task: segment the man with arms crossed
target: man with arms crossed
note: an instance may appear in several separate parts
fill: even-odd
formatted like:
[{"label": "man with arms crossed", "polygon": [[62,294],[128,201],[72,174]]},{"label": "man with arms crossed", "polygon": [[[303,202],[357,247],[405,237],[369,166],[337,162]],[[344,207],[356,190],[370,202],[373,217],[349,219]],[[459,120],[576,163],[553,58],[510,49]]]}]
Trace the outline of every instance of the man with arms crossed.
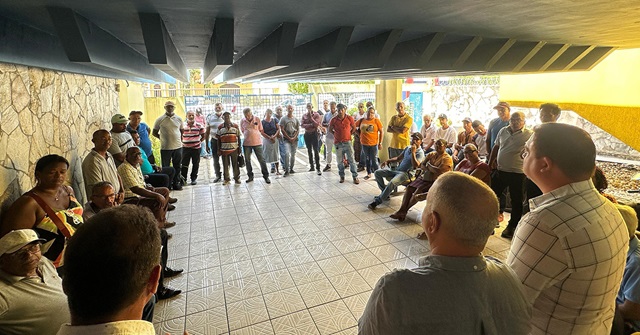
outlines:
[{"label": "man with arms crossed", "polygon": [[533,307],[532,322],[532,334],[609,334],[614,316],[615,300],[622,279],[629,239],[629,234],[623,219],[614,204],[599,194],[590,180],[595,168],[596,149],[589,134],[581,129],[570,125],[550,123],[537,126],[524,149],[524,173],[542,190],[543,195],[529,200],[531,211],[522,218],[515,233],[507,261],[524,285],[527,299]]}]

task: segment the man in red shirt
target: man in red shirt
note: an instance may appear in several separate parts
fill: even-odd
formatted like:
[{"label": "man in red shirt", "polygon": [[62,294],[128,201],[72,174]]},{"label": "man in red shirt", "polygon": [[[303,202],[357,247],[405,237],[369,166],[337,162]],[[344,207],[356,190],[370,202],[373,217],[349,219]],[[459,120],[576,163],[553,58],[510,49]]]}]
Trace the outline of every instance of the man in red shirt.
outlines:
[{"label": "man in red shirt", "polygon": [[354,133],[356,129],[354,120],[350,115],[346,115],[346,106],[343,104],[338,104],[337,107],[338,114],[330,120],[328,132],[334,135],[334,144],[336,148],[336,157],[338,157],[337,163],[340,177],[340,183],[344,183],[344,163],[342,159],[343,155],[346,154],[350,169],[353,178],[354,184],[359,184],[359,180],[353,155],[354,155],[353,149],[351,145],[351,137]]}]

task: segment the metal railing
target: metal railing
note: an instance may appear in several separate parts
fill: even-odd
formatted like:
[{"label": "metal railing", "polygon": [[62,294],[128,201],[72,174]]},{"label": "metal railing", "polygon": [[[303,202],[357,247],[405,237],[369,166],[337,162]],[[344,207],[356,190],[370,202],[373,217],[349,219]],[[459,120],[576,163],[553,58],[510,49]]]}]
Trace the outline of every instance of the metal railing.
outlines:
[{"label": "metal railing", "polygon": [[195,87],[193,88],[152,88],[144,89],[143,92],[144,97],[170,97],[193,96],[205,96],[228,95],[252,95],[275,94],[279,93],[279,88],[254,88],[250,89],[232,88],[217,88]]}]

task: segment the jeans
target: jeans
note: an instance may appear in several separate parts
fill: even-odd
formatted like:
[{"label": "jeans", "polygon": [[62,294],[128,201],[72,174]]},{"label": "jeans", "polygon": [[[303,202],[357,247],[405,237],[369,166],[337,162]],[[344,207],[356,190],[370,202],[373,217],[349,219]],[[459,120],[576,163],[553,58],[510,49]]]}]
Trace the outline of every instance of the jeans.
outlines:
[{"label": "jeans", "polygon": [[361,157],[361,163],[364,163],[368,175],[369,174],[374,173],[378,168],[377,158],[378,154],[378,146],[376,145],[370,146],[362,145],[362,151],[363,155]]},{"label": "jeans", "polygon": [[217,147],[218,146],[217,139],[212,138],[210,141],[211,145],[210,146],[211,156],[213,160],[213,164],[216,177],[217,178],[221,178],[222,175],[220,165],[220,156],[218,156]]},{"label": "jeans", "polygon": [[[172,165],[175,170],[179,172],[181,167],[182,153],[182,148],[171,150],[161,150],[161,159],[162,167],[168,167]],[[180,185],[181,186],[180,175],[176,173],[174,177],[173,182],[174,187]]]},{"label": "jeans", "polygon": [[197,178],[199,168],[200,156],[200,149],[192,148],[187,148],[183,148],[182,159],[181,173],[183,178],[187,180],[188,169],[190,161],[192,165],[192,169],[190,177],[191,181],[195,181]]},{"label": "jeans", "polygon": [[175,176],[176,170],[172,167],[162,167],[162,169],[160,172],[154,173],[149,174],[146,180],[148,183],[155,187],[163,187],[170,188],[172,180]]},{"label": "jeans", "polygon": [[285,143],[284,163],[283,166],[285,173],[289,171],[293,170],[294,165],[295,161],[295,157],[297,149],[297,141],[292,142],[290,141],[284,141]]},{"label": "jeans", "polygon": [[[383,192],[378,196],[374,197],[376,204],[381,204],[383,201],[388,199],[390,195],[396,187],[402,184],[406,181],[410,179],[410,175],[406,172],[387,169],[380,169],[375,171],[374,175],[379,188]],[[389,180],[389,184],[385,185],[384,179]]]},{"label": "jeans", "polygon": [[345,175],[344,168],[344,162],[342,158],[344,154],[346,154],[352,176],[354,179],[358,177],[357,169],[353,156],[353,150],[350,141],[345,141],[347,142],[335,143],[336,149],[337,163],[339,175],[343,179]]},{"label": "jeans", "polygon": [[526,176],[522,173],[507,172],[498,170],[496,174],[493,177],[491,183],[491,187],[497,196],[501,195],[506,188],[509,188],[510,197],[512,210],[510,219],[507,228],[515,229],[522,216],[523,208],[523,187]]},{"label": "jeans", "polygon": [[[331,165],[333,155],[332,151],[334,146],[334,140],[333,136],[332,138],[327,137],[325,140],[325,145],[326,161],[327,165]],[[339,157],[341,156],[336,156]]]},{"label": "jeans", "polygon": [[[389,147],[388,150],[389,159],[396,157],[403,153],[404,149],[404,148],[399,149],[397,148],[393,148]],[[393,162],[389,164],[389,167],[395,168],[398,164],[397,162]]]},{"label": "jeans", "polygon": [[308,153],[309,164],[312,169],[314,166],[314,158],[315,160],[315,168],[320,172],[319,151],[319,145],[318,134],[317,132],[309,133],[305,132],[304,138]]},{"label": "jeans", "polygon": [[257,146],[243,146],[243,149],[245,157],[246,166],[247,174],[249,178],[254,178],[253,168],[251,162],[251,156],[252,152],[255,153],[257,159],[260,165],[261,171],[265,179],[269,177],[269,172],[267,168],[266,163],[263,157],[263,148],[261,144]]},{"label": "jeans", "polygon": [[234,152],[228,155],[224,155],[222,156],[224,180],[228,182],[230,181],[229,170],[229,165],[231,165],[233,169],[233,179],[237,181],[240,179],[240,171],[238,165],[238,152],[236,149]]}]

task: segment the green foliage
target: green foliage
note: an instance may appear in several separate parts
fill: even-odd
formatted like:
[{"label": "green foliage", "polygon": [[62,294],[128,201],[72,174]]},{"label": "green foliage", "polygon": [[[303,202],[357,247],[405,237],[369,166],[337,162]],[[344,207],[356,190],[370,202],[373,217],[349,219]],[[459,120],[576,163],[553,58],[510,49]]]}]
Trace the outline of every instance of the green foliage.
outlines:
[{"label": "green foliage", "polygon": [[201,74],[201,69],[190,69],[188,70],[189,74],[189,84],[193,84],[200,83],[202,79]]},{"label": "green foliage", "polygon": [[296,94],[305,94],[309,93],[309,84],[307,83],[289,83],[287,84],[289,92]]}]

